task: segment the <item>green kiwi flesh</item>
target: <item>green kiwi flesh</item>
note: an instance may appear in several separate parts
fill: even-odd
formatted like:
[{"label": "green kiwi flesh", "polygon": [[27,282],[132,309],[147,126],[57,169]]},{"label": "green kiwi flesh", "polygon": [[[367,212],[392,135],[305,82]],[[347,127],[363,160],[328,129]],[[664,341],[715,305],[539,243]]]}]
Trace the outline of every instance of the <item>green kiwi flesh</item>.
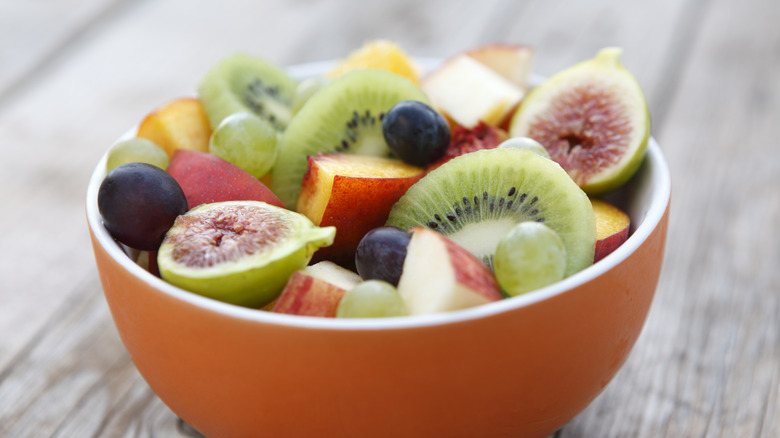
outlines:
[{"label": "green kiwi flesh", "polygon": [[404,100],[416,100],[428,103],[428,98],[418,87],[406,78],[381,70],[362,69],[349,72],[334,79],[313,95],[294,116],[281,138],[278,155],[272,172],[273,180],[273,190],[288,208],[295,208],[303,179],[308,167],[308,157],[322,153],[337,152],[390,157],[391,153],[383,137],[381,124],[384,114],[397,103]]},{"label": "green kiwi flesh", "polygon": [[262,59],[241,53],[237,53],[219,60],[203,78],[198,88],[199,96],[213,128],[217,127],[224,118],[234,113],[245,111],[251,112],[267,120],[279,131],[284,130],[292,117],[291,103],[298,83],[286,74],[283,70]]},{"label": "green kiwi flesh", "polygon": [[564,275],[569,276],[593,263],[596,238],[595,221],[592,206],[588,197],[558,164],[531,151],[512,148],[498,148],[477,151],[454,158],[425,176],[409,189],[393,207],[386,224],[404,229],[422,226],[441,232],[470,251],[492,267],[492,260],[499,242],[515,224],[525,221],[540,221],[558,233],[565,246],[567,264]]}]

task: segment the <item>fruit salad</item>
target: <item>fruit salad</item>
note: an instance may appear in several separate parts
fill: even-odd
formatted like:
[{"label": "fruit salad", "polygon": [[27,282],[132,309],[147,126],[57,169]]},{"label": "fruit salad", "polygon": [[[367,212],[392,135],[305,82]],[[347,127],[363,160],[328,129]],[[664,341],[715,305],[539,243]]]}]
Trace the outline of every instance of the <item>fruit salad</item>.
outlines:
[{"label": "fruit salad", "polygon": [[149,272],[182,289],[218,300],[263,311],[313,317],[340,318],[398,317],[454,311],[526,294],[571,276],[607,256],[628,238],[631,220],[622,210],[600,197],[626,184],[643,160],[650,129],[647,103],[633,75],[620,64],[620,49],[610,47],[532,87],[529,80],[534,50],[524,45],[493,44],[462,51],[426,73],[395,42],[374,40],[345,57],[321,76],[299,80],[260,57],[237,53],[224,58],[203,75],[196,96],[174,100],[144,116],[134,137],[115,143],[107,154],[107,174],[98,192],[98,205],[105,227],[122,246],[143,252]]}]

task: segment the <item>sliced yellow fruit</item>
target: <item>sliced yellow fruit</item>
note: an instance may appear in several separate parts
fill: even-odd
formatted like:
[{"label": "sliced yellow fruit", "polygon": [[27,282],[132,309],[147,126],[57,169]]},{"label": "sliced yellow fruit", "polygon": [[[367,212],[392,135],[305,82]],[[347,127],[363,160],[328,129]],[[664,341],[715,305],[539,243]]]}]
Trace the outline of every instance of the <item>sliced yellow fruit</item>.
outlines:
[{"label": "sliced yellow fruit", "polygon": [[374,40],[367,42],[360,48],[350,53],[346,59],[337,63],[333,70],[328,73],[328,77],[333,78],[352,70],[364,68],[385,70],[407,78],[416,84],[419,84],[419,70],[413,61],[396,43],[386,40]]}]

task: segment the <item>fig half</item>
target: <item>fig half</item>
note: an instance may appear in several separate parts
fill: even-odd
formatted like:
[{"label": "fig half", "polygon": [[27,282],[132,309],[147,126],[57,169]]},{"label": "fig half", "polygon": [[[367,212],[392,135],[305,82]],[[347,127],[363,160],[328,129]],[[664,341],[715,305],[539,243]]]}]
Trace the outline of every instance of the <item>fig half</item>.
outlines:
[{"label": "fig half", "polygon": [[560,164],[577,184],[589,195],[596,195],[616,188],[624,183],[635,173],[642,161],[650,132],[650,116],[645,97],[636,79],[620,62],[621,49],[612,47],[600,50],[595,57],[563,70],[535,88],[525,97],[510,123],[510,137],[529,137],[541,143],[549,153],[552,159]]},{"label": "fig half", "polygon": [[250,307],[260,307],[271,301],[279,295],[292,273],[306,266],[317,249],[332,244],[336,231],[334,227],[317,227],[306,217],[298,213],[257,201],[229,201],[201,205],[178,217],[166,235],[158,253],[158,264],[161,277],[170,283],[189,291],[229,303]]}]

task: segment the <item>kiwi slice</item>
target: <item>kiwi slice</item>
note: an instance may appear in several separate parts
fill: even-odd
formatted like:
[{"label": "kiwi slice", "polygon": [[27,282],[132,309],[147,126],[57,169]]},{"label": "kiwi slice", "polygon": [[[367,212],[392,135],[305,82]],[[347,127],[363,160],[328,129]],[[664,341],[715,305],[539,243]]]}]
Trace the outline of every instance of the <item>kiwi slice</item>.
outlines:
[{"label": "kiwi slice", "polygon": [[267,120],[279,131],[284,130],[292,116],[291,103],[298,83],[281,69],[260,58],[241,53],[237,53],[219,60],[203,78],[198,89],[199,95],[212,127],[216,128],[225,117],[238,112],[251,112]]},{"label": "kiwi slice", "polygon": [[535,221],[543,223],[559,234],[566,250],[566,267],[564,275],[571,275],[593,263],[596,238],[594,214],[588,197],[558,164],[529,150],[510,148],[498,148],[477,151],[454,158],[428,174],[411,187],[392,208],[386,225],[407,229],[417,226],[428,227],[444,234],[470,251],[492,267],[494,255],[499,242],[518,222]]},{"label": "kiwi slice", "polygon": [[281,137],[277,159],[272,172],[273,180],[273,190],[286,206],[295,209],[302,182],[308,165],[307,157],[321,153],[336,152],[388,157],[392,155],[383,137],[381,122],[386,112],[397,103],[404,100],[416,100],[428,103],[428,99],[422,91],[408,79],[386,71],[367,69],[362,69],[349,72],[333,80],[311,96],[296,114]]},{"label": "kiwi slice", "polygon": [[332,227],[316,227],[303,215],[259,201],[229,201],[201,205],[178,217],[166,235],[158,253],[158,266],[162,279],[183,289],[222,301],[249,307],[261,307],[278,296],[292,273],[306,266],[317,249],[332,244],[336,229]]}]

